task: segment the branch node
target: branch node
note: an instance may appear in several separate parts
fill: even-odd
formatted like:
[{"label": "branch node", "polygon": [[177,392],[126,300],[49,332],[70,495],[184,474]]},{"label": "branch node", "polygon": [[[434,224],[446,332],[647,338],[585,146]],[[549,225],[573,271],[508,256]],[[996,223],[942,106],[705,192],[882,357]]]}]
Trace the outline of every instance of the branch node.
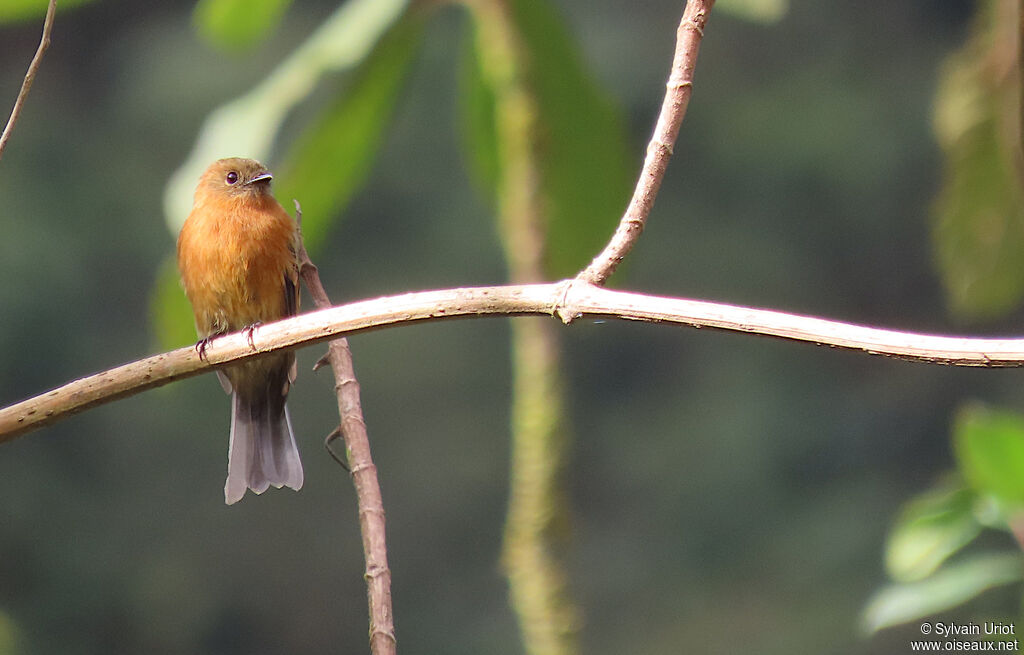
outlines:
[{"label": "branch node", "polygon": [[704,34],[703,27],[701,23],[706,22],[706,15],[702,12],[691,18],[687,19],[683,21],[683,26],[694,31],[703,39]]},{"label": "branch node", "polygon": [[659,152],[658,156],[666,158],[671,157],[674,153],[674,145],[671,143],[663,141],[659,139],[652,139],[649,146],[649,150],[655,150]]},{"label": "branch node", "polygon": [[[376,470],[375,466],[372,462],[366,463],[365,462],[354,465],[349,469],[352,476],[356,476],[358,474],[364,471],[371,470]],[[365,509],[359,511],[366,511]]]},{"label": "branch node", "polygon": [[[372,514],[382,519],[384,518],[385,514],[383,507],[376,507],[378,506],[371,507],[367,506],[360,509],[358,513],[362,517]],[[386,569],[386,565],[384,568]]]},{"label": "branch node", "polygon": [[377,636],[388,640],[391,644],[393,646],[397,644],[396,638],[392,630],[391,631],[374,628],[370,631],[371,644]]},{"label": "branch node", "polygon": [[574,308],[569,306],[568,300],[568,296],[573,287],[577,283],[578,279],[567,279],[559,284],[556,299],[551,308],[551,315],[560,319],[565,325],[569,325],[576,319],[583,314]]}]

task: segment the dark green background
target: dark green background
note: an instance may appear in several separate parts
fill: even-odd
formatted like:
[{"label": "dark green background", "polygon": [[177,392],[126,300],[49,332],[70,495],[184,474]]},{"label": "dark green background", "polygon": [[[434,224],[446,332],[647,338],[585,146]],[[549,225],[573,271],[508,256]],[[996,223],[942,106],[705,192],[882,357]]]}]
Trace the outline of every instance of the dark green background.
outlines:
[{"label": "dark green background", "polygon": [[[574,443],[568,478],[572,508],[568,562],[584,616],[582,644],[586,653],[886,653],[907,650],[915,625],[866,639],[857,632],[859,610],[883,577],[884,533],[903,502],[952,467],[948,431],[956,406],[970,398],[1023,410],[1020,372],[961,370],[893,361],[755,337],[634,324],[581,322],[563,331]],[[657,206],[618,286],[922,331],[1014,333],[1020,314],[995,325],[963,325],[950,320],[932,262],[929,209],[938,187],[940,164],[930,129],[930,109],[941,60],[965,38],[970,2],[829,3],[797,0],[782,23],[764,27],[714,12],[698,65],[694,96]],[[352,484],[319,447],[337,419],[329,375],[307,373],[322,348],[300,351],[301,374],[290,401],[307,471],[305,489],[222,505],[230,403],[208,375],[99,408],[0,447],[0,611],[14,626],[17,653],[120,653],[365,652],[367,622],[360,545]],[[59,15],[50,51],[0,167],[0,404],[157,351],[147,313],[154,278],[175,244],[160,211],[164,181],[185,157],[206,112],[254,85],[336,5],[298,1],[277,34],[256,52],[232,57],[213,50],[194,35],[190,3],[101,2]],[[507,319],[396,328],[351,339],[385,499],[398,639],[403,653],[521,653],[497,560],[506,498],[509,380]],[[488,204],[469,181],[457,142],[456,64],[466,16],[452,7],[433,17],[373,175],[317,259],[335,302],[419,289],[503,282],[504,270]],[[624,109],[638,167],[663,91],[682,2],[558,1],[597,78]],[[0,100],[12,102],[38,37],[38,22],[0,29]],[[1016,591],[989,593],[969,610],[1005,620]],[[312,111],[307,106],[285,128],[286,139]]]}]

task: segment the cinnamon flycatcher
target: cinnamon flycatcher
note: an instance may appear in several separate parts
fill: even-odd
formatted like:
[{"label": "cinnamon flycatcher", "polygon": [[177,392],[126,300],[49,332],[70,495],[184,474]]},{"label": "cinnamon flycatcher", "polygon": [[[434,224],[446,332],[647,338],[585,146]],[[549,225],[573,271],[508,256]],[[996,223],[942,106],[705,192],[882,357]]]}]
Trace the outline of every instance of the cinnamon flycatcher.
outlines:
[{"label": "cinnamon flycatcher", "polygon": [[[193,209],[182,227],[177,244],[178,263],[185,292],[192,304],[199,341],[196,347],[202,357],[210,338],[244,329],[252,330],[260,324],[297,314],[299,299],[298,272],[296,253],[296,224],[270,192],[271,173],[260,163],[250,159],[230,158],[214,162],[201,177],[195,193]],[[259,495],[271,486],[300,489],[303,483],[303,471],[285,400],[296,373],[294,352],[288,351],[234,364],[216,371],[226,392],[232,393],[233,404],[225,501],[229,506],[242,498],[247,488]]]}]

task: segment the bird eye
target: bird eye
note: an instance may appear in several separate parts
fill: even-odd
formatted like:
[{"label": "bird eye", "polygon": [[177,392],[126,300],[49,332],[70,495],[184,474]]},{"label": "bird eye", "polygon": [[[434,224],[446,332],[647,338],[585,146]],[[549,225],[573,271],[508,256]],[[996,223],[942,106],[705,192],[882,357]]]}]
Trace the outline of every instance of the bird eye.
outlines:
[{"label": "bird eye", "polygon": [[232,185],[237,184],[239,177],[238,173],[234,171],[227,172],[226,179],[227,184]]}]

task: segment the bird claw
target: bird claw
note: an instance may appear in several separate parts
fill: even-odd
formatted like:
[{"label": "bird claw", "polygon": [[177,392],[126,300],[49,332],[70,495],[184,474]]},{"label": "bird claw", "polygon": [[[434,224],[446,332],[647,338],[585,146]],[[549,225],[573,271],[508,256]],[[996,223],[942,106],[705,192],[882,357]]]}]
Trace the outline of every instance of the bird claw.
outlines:
[{"label": "bird claw", "polygon": [[249,345],[252,350],[258,350],[254,344],[254,333],[257,327],[261,326],[263,322],[257,321],[243,328],[243,330],[247,335],[247,340]]},{"label": "bird claw", "polygon": [[215,336],[211,335],[203,338],[197,341],[194,348],[198,354],[201,361],[207,361],[206,350],[209,344]]},{"label": "bird claw", "polygon": [[[217,333],[205,337],[197,341],[194,347],[201,361],[208,361],[206,353],[207,348],[214,338],[222,335],[224,333]],[[263,323],[258,321],[243,328],[242,332],[246,333],[248,343],[251,349],[255,351],[257,349],[254,343],[254,339],[253,334],[257,327],[261,326]]]}]

